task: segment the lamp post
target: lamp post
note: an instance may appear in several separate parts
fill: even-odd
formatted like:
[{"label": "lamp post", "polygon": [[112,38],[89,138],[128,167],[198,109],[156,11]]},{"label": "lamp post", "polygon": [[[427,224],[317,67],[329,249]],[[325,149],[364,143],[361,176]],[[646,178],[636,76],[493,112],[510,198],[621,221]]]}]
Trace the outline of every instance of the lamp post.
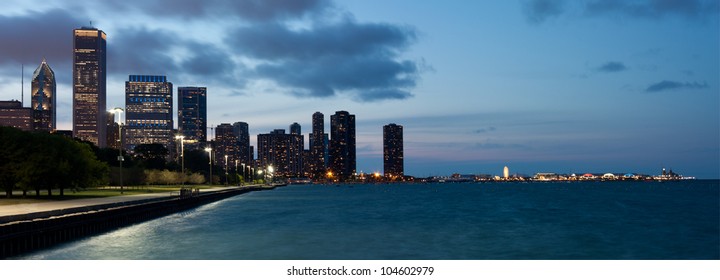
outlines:
[{"label": "lamp post", "polygon": [[225,161],[224,159],[225,170],[226,180],[225,185],[227,186],[229,184],[228,181],[228,155],[224,155],[224,157]]},{"label": "lamp post", "polygon": [[243,163],[241,163],[242,168],[243,172],[242,174],[243,181],[247,181],[245,169],[245,164]]},{"label": "lamp post", "polygon": [[212,171],[212,148],[208,148],[210,147],[204,149],[208,153],[209,157],[209,180],[211,186],[213,184]]},{"label": "lamp post", "polygon": [[181,163],[182,183],[182,188],[184,188],[185,177],[184,166],[184,140],[185,136],[183,135],[176,135],[175,138],[179,140],[181,144]]},{"label": "lamp post", "polygon": [[117,107],[110,111],[116,114],[118,114],[118,131],[119,135],[118,136],[120,144],[119,147],[119,154],[118,158],[120,170],[120,194],[123,194],[123,171],[122,164],[124,160],[124,158],[122,154],[123,147],[122,136],[122,118],[121,116],[124,111],[121,107]]},{"label": "lamp post", "polygon": [[235,178],[238,179],[238,186],[242,185],[241,184],[239,180],[238,167],[238,161],[236,158],[235,163],[235,171],[236,175]]}]

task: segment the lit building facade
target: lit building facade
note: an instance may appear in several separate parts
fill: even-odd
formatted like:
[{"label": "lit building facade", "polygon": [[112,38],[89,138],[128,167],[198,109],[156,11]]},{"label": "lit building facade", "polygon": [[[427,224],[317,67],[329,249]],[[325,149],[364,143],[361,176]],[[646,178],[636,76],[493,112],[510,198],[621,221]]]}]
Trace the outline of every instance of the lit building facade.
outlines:
[{"label": "lit building facade", "polygon": [[312,133],[309,134],[309,138],[310,154],[309,159],[306,163],[308,167],[310,174],[313,178],[323,178],[325,175],[328,158],[328,136],[324,131],[324,116],[321,112],[317,112],[312,115]]},{"label": "lit building facade", "polygon": [[356,144],[355,121],[355,115],[351,115],[346,111],[337,111],[331,118],[330,149],[329,147],[330,157],[330,164],[329,168],[332,173],[334,178],[343,181],[350,179],[356,172]]},{"label": "lit building facade", "polygon": [[173,87],[172,83],[168,82],[165,76],[137,75],[130,75],[128,80],[125,85],[126,91],[126,124],[123,128],[124,132],[123,144],[127,150],[132,151],[137,145],[158,143],[163,145],[170,151],[172,151],[173,131]]},{"label": "lit building facade", "polygon": [[119,125],[115,120],[115,114],[112,112],[107,112],[107,147],[115,149],[120,149],[120,129]]},{"label": "lit building facade", "polygon": [[235,122],[233,125],[234,132],[237,138],[238,158],[239,162],[248,165],[253,163],[253,153],[252,148],[250,144],[249,125],[245,122]]},{"label": "lit building facade", "polygon": [[178,113],[179,133],[185,136],[185,140],[190,140],[191,143],[185,146],[186,149],[195,149],[204,146],[198,143],[205,143],[207,140],[207,87],[178,87],[179,106]]},{"label": "lit building facade", "polygon": [[383,142],[384,160],[383,164],[385,177],[391,178],[404,177],[404,161],[403,138],[403,126],[392,123],[387,125],[383,126]]},{"label": "lit building facade", "polygon": [[232,166],[234,169],[235,160],[238,159],[237,138],[234,132],[234,127],[228,123],[224,123],[217,126],[215,130],[215,145],[214,149],[215,157],[215,163],[220,166],[224,168],[226,163],[226,155],[227,157],[227,167]]},{"label": "lit building facade", "polygon": [[20,101],[13,100],[9,101],[0,101],[0,126],[14,127],[24,131],[33,131],[33,112],[32,108],[22,107],[22,103]]},{"label": "lit building facade", "polygon": [[286,134],[284,129],[277,129],[267,134],[261,134],[257,135],[259,168],[267,168],[269,165],[273,167],[275,176],[296,177],[303,177],[302,161],[303,151],[302,146],[304,141],[302,135],[294,134]]},{"label": "lit building facade", "polygon": [[107,127],[106,114],[106,34],[101,30],[93,28],[84,27],[74,30],[73,51],[73,133],[74,137],[91,142],[100,147],[106,147],[106,131]]},{"label": "lit building facade", "polygon": [[34,129],[40,131],[46,131],[51,132],[56,130],[56,117],[57,107],[56,86],[55,75],[53,71],[46,62],[44,58],[38,68],[34,71],[31,84],[31,107],[33,110],[33,115]]}]

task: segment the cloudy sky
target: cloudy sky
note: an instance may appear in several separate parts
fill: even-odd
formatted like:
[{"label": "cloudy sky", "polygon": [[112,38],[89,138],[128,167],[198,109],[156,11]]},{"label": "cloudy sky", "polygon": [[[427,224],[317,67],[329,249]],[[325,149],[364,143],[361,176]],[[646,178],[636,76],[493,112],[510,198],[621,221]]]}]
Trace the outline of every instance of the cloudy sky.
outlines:
[{"label": "cloudy sky", "polygon": [[656,175],[663,166],[689,176],[720,178],[720,85],[719,0],[522,0],[518,1],[240,0],[47,1],[5,0],[0,15],[0,100],[20,99],[20,64],[25,64],[25,101],[30,88],[29,78],[44,57],[58,76],[58,128],[71,129],[71,69],[72,29],[92,24],[108,34],[108,107],[124,106],[124,83],[131,74],[166,75],[175,86],[208,86],[209,124],[249,122],[252,135],[300,123],[305,134],[309,133],[312,113],[324,112],[328,132],[330,114],[343,109],[357,116],[358,171],[382,171],[382,125],[396,123],[404,126],[406,173],[419,176],[448,174],[453,172],[500,174],[506,164],[512,173],[559,172],[638,172]]}]

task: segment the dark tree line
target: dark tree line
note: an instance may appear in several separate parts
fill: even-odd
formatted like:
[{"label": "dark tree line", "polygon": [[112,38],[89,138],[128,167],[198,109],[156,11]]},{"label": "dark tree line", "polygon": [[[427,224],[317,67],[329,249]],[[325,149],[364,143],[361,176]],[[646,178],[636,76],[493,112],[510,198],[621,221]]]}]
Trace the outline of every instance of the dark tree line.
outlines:
[{"label": "dark tree line", "polygon": [[0,189],[4,190],[9,198],[14,190],[21,190],[25,196],[28,191],[34,191],[37,196],[41,190],[47,190],[50,196],[56,188],[63,196],[66,189],[75,190],[98,186],[107,183],[108,165],[98,160],[91,146],[60,135],[27,132],[8,127],[0,127]]}]

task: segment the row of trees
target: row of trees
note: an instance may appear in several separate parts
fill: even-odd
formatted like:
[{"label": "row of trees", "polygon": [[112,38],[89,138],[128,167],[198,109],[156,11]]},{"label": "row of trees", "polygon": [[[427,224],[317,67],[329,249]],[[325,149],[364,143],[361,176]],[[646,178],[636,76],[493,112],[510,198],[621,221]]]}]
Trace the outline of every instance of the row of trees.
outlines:
[{"label": "row of trees", "polygon": [[82,143],[63,136],[45,133],[34,133],[22,131],[11,127],[0,127],[0,189],[4,190],[7,197],[12,196],[13,190],[21,190],[24,197],[28,191],[34,191],[37,196],[41,190],[47,190],[49,195],[57,188],[62,196],[66,189],[77,190],[107,184],[108,165],[98,160],[91,146],[86,143]]}]

